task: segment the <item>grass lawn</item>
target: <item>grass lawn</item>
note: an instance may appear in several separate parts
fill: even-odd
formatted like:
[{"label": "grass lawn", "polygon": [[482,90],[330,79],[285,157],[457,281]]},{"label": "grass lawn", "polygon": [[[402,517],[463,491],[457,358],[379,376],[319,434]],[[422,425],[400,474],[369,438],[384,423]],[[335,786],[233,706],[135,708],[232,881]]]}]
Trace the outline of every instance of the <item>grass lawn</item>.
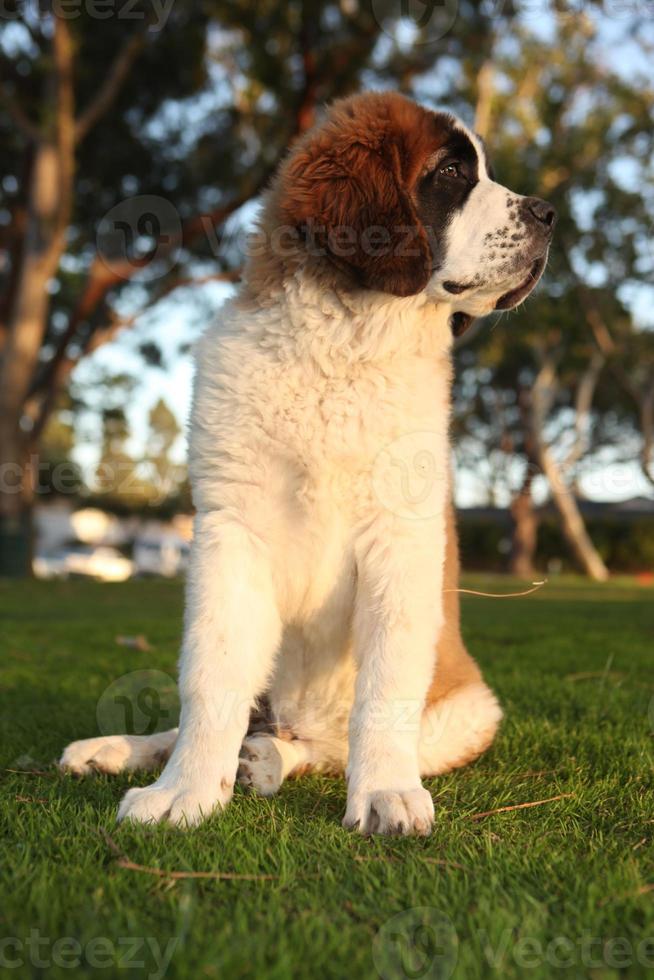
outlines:
[{"label": "grass lawn", "polygon": [[[146,782],[146,775],[76,780],[58,773],[52,763],[69,740],[94,735],[132,711],[137,723],[174,711],[174,684],[156,674],[138,705],[124,701],[125,682],[106,690],[121,675],[152,668],[174,675],[183,606],[179,583],[140,582],[117,586],[77,583],[0,584],[1,847],[0,866],[0,962],[17,976],[70,976],[74,973],[124,977],[394,978],[589,977],[645,976],[654,972],[654,590],[621,581],[602,588],[567,579],[522,599],[463,598],[465,637],[506,709],[506,720],[493,749],[473,766],[429,783],[436,804],[436,828],[429,839],[363,839],[340,828],[346,793],[343,781],[317,777],[288,782],[272,801],[237,793],[228,811],[189,833],[158,827],[115,827],[114,811],[125,788]],[[130,862],[155,870],[229,872],[254,878],[175,878],[124,866],[111,841]],[[145,634],[153,649],[148,652],[117,644],[116,637]],[[474,819],[484,811],[559,796],[563,799]],[[476,588],[510,589],[512,583],[478,577],[467,582]]]}]

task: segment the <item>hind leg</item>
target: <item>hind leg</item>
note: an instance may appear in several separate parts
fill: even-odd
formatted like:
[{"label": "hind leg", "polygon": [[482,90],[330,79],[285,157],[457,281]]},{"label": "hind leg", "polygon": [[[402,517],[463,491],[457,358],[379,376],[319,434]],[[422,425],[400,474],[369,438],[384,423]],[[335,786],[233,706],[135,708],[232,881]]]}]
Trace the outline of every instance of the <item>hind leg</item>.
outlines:
[{"label": "hind leg", "polygon": [[72,742],[65,749],[59,762],[61,768],[80,776],[96,771],[112,774],[116,774],[123,771],[156,769],[168,760],[176,741],[179,729],[175,728],[165,732],[142,736],[130,735],[115,735],[84,739]]},{"label": "hind leg", "polygon": [[267,796],[274,795],[287,777],[299,775],[311,771],[343,772],[345,766],[347,750],[347,743],[345,739],[340,742],[335,740],[329,743],[292,738],[288,739],[269,735],[255,735],[246,737],[241,748],[237,779],[240,784],[255,791],[260,795]]},{"label": "hind leg", "polygon": [[310,743],[297,740],[284,740],[271,735],[259,735],[246,738],[241,746],[237,779],[240,784],[264,796],[274,795],[279,789],[286,778],[309,763],[310,755]]},{"label": "hind leg", "polygon": [[435,776],[471,762],[490,747],[502,717],[502,710],[494,694],[481,679],[472,683],[461,686],[429,705],[423,713],[419,744],[419,759],[421,776]]}]

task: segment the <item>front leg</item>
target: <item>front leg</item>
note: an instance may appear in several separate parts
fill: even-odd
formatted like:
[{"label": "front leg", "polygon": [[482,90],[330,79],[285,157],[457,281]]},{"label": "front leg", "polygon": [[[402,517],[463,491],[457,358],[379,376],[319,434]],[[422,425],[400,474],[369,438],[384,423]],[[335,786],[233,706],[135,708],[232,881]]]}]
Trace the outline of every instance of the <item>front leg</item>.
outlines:
[{"label": "front leg", "polygon": [[347,809],[344,820],[345,827],[357,827],[361,833],[428,834],[433,823],[434,811],[432,799],[420,782],[418,743],[425,700],[435,669],[436,644],[442,623],[442,587],[445,546],[445,522],[442,516],[413,521],[387,515],[374,519],[359,543],[357,558],[358,578],[354,639],[358,670],[354,703],[350,720]]},{"label": "front leg", "polygon": [[180,669],[181,715],[179,733],[172,755],[158,781],[146,788],[131,789],[123,799],[118,818],[144,822],[166,820],[175,824],[196,824],[218,806],[225,806],[231,798],[239,760],[239,750],[247,730],[250,709],[256,696],[264,689],[280,639],[281,625],[275,600],[269,559],[265,545],[242,525],[220,512],[207,512],[196,517],[186,600],[185,630]]}]

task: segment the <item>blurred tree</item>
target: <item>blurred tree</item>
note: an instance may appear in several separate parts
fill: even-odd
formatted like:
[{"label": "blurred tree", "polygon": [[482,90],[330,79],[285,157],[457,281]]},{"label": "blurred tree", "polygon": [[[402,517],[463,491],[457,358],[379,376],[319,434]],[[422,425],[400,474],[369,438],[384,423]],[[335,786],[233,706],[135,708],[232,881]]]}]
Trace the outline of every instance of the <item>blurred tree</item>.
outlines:
[{"label": "blurred tree", "polygon": [[19,3],[13,19],[5,9],[0,37],[1,78],[0,155],[5,193],[0,230],[2,297],[0,304],[0,455],[3,483],[0,499],[0,575],[29,572],[29,528],[39,442],[71,366],[99,340],[110,316],[105,296],[111,277],[120,273],[111,256],[94,255],[94,228],[106,208],[145,183],[154,193],[163,191],[162,147],[155,148],[140,127],[172,98],[191,97],[204,85],[204,51],[207,19],[195,5],[182,4],[169,11],[167,30],[151,30],[150,7],[132,4],[130,18],[94,19],[95,7],[82,5],[69,16],[69,8],[44,3],[41,7]]},{"label": "blurred tree", "polygon": [[130,435],[127,419],[123,407],[113,407],[104,409],[102,416],[101,450],[95,476],[95,493],[99,496],[103,496],[115,504],[118,499],[133,499],[137,494],[140,499],[142,492],[142,486],[136,472],[136,462],[128,450],[127,445]]},{"label": "blurred tree", "polygon": [[[174,464],[169,455],[180,432],[178,422],[163,399],[159,399],[149,412],[146,455],[134,454],[133,447],[135,440],[125,408],[138,382],[137,378],[125,373],[98,377],[95,381],[96,399],[100,406],[100,452],[91,486],[85,491],[89,503],[123,514],[141,513],[147,508],[157,514],[171,500],[177,500],[182,492],[186,473],[185,467]],[[84,405],[92,417],[95,413],[93,405]]]},{"label": "blurred tree", "polygon": [[152,407],[149,414],[149,430],[147,448],[147,459],[151,472],[151,479],[156,487],[159,500],[163,501],[178,494],[186,474],[186,467],[173,463],[170,455],[181,431],[176,418],[164,400],[160,398]]},{"label": "blurred tree", "polygon": [[83,487],[82,473],[77,463],[72,459],[76,441],[74,420],[75,414],[75,407],[68,391],[63,391],[59,396],[42,434],[39,457],[38,492],[42,494],[69,494],[78,495]]},{"label": "blurred tree", "polygon": [[[470,87],[478,92],[477,125],[488,141],[500,180],[520,192],[541,194],[557,206],[559,221],[544,285],[524,307],[502,320],[490,337],[478,330],[462,348],[457,398],[463,460],[495,460],[494,480],[501,469],[515,523],[511,566],[518,574],[532,574],[538,521],[533,499],[534,484],[543,475],[559,512],[563,533],[579,565],[595,579],[606,578],[606,568],[585,530],[576,500],[579,468],[589,452],[612,446],[620,459],[620,446],[639,444],[642,470],[651,477],[654,422],[654,333],[639,328],[626,301],[645,288],[652,269],[651,232],[654,198],[652,107],[654,103],[654,87],[647,71],[626,80],[623,65],[612,67],[600,49],[596,22],[586,12],[574,18],[564,13],[551,20],[551,37],[535,36],[516,24],[510,38],[498,36],[490,60]],[[637,54],[646,52],[633,37],[629,42]]]}]

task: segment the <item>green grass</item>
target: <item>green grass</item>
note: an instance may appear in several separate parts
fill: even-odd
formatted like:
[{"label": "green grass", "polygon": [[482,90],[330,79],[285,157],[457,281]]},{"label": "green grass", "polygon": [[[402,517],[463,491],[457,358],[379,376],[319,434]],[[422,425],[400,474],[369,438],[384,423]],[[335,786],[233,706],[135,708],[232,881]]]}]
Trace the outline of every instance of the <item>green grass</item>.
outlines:
[{"label": "green grass", "polygon": [[[504,601],[464,597],[465,636],[506,708],[506,720],[493,749],[473,766],[430,782],[438,816],[430,839],[363,839],[340,828],[346,791],[342,780],[313,777],[287,783],[273,801],[237,794],[228,810],[194,831],[114,826],[116,804],[127,786],[145,782],[145,776],[76,780],[58,773],[52,763],[68,740],[97,734],[96,705],[111,682],[127,673],[152,667],[173,675],[183,607],[179,583],[147,582],[114,586],[79,583],[0,585],[1,749],[0,955],[18,976],[68,976],[96,971],[102,976],[162,976],[156,957],[172,950],[167,978],[307,977],[390,978],[583,977],[645,976],[654,969],[654,776],[654,592],[623,581],[599,588],[572,580],[553,583],[532,597]],[[175,880],[121,867],[100,829],[105,828],[131,862],[168,870],[209,870],[275,877],[255,880]],[[471,819],[477,812],[571,793],[542,806]],[[145,633],[154,649],[149,654],[117,645],[115,636]],[[476,577],[473,588],[508,589],[512,584]],[[173,711],[173,685],[164,678],[160,695]]]}]

